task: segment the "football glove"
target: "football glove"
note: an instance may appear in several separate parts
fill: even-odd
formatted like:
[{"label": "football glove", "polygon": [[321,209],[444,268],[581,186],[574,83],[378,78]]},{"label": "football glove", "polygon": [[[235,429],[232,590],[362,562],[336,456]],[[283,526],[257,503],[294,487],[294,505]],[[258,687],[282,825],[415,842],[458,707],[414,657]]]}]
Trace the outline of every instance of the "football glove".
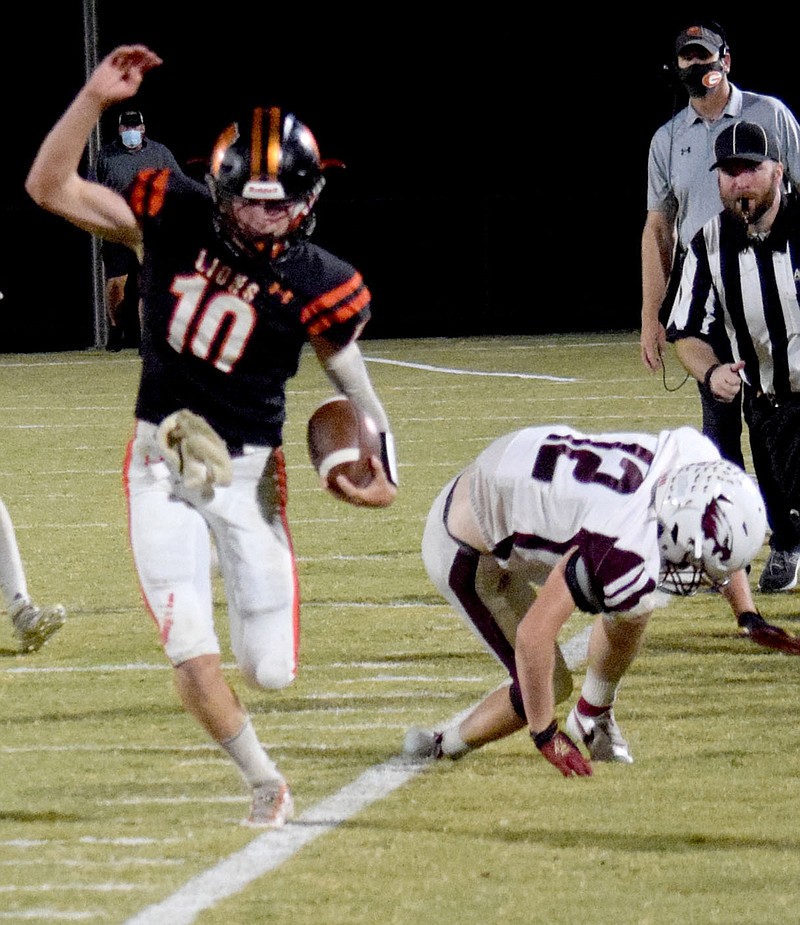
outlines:
[{"label": "football glove", "polygon": [[800,638],[791,635],[783,629],[765,621],[761,615],[755,612],[744,612],[738,616],[737,621],[744,634],[757,644],[789,654],[800,655]]},{"label": "football glove", "polygon": [[531,736],[537,748],[546,759],[566,777],[577,776],[591,776],[593,772],[591,763],[585,759],[576,745],[568,735],[559,730],[555,719],[546,729],[539,733]]},{"label": "football glove", "polygon": [[173,475],[190,492],[199,494],[203,500],[210,500],[213,496],[215,486],[229,486],[232,480],[232,463],[226,444],[204,418],[186,409],[181,409],[163,420],[157,429],[157,441],[162,454]]}]

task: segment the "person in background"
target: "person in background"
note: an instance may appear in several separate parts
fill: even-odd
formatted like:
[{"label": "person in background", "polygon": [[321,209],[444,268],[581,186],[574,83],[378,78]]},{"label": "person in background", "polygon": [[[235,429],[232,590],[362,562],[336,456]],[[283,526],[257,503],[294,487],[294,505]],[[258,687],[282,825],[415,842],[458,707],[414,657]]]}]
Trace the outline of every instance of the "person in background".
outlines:
[{"label": "person in background", "polygon": [[[785,103],[771,96],[741,90],[730,82],[731,56],[724,30],[715,22],[694,20],[678,32],[674,45],[674,56],[667,67],[676,83],[689,94],[688,105],[658,129],[651,140],[648,164],[647,213],[641,243],[643,292],[640,341],[642,362],[651,371],[662,369],[666,322],[671,297],[680,275],[682,257],[696,232],[722,208],[715,176],[711,172],[714,139],[732,122],[743,118],[761,124],[775,134],[785,179],[796,185],[800,179],[800,125]],[[718,402],[701,381],[698,385],[702,412],[702,430],[718,447],[723,457],[743,467],[741,398],[726,403]],[[722,339],[714,347],[721,360],[731,360],[731,348],[720,331]]]},{"label": "person in background", "polygon": [[[619,684],[639,651],[651,613],[669,602],[669,593],[687,595],[706,585],[720,589],[744,631],[771,626],[756,611],[744,568],[762,547],[767,526],[763,500],[749,475],[721,457],[713,442],[688,426],[653,435],[638,433],[585,434],[567,425],[530,426],[495,440],[439,493],[430,510],[422,541],[422,558],[432,582],[509,674],[509,683],[491,692],[465,718],[448,727],[430,730],[413,728],[407,732],[403,751],[413,758],[454,758],[527,727],[538,751],[565,776],[590,776],[593,769],[578,747],[584,745],[591,760],[631,763],[634,759],[613,713]],[[561,630],[575,609],[597,615],[592,626],[586,675],[579,698],[561,732],[554,710],[571,694],[572,680],[557,641]]]},{"label": "person in background", "polygon": [[[125,190],[141,170],[146,168],[180,170],[179,164],[169,148],[147,136],[144,118],[139,110],[128,109],[119,114],[117,137],[99,150],[93,176],[99,182],[117,191]],[[124,347],[138,347],[140,336],[139,256],[127,247],[105,240],[101,250],[106,279],[105,288],[105,306],[108,325],[107,350],[117,352]]]},{"label": "person in background", "polygon": [[[759,591],[772,593],[795,589],[800,571],[800,301],[797,288],[800,277],[800,203],[796,192],[785,194],[778,138],[758,123],[743,120],[729,124],[716,140],[714,171],[724,209],[702,227],[691,241],[666,332],[684,366],[725,407],[744,394],[744,408],[756,477],[765,500],[771,532],[770,553],[758,583]],[[721,341],[732,344],[732,356],[716,351]]]},{"label": "person in background", "polygon": [[142,171],[123,194],[80,177],[78,169],[84,146],[104,110],[135,95],[146,73],[163,62],[145,45],[116,47],[98,66],[42,143],[28,174],[25,188],[37,204],[90,232],[143,253],[141,370],[133,437],[124,463],[131,543],[144,600],[157,625],[183,707],[233,761],[250,790],[251,806],[246,825],[279,828],[293,815],[293,799],[287,781],[263,747],[246,710],[224,675],[215,623],[210,564],[212,534],[224,583],[232,649],[244,681],[258,690],[285,688],[296,676],[299,648],[299,593],[297,571],[287,517],[286,469],[282,449],[287,381],[296,373],[304,346],[308,342],[332,385],[372,418],[381,434],[381,456],[371,456],[372,482],[359,488],[341,475],[326,478],[327,490],[353,504],[380,508],[393,504],[397,491],[396,463],[388,418],[371,382],[357,341],[371,314],[371,295],[359,271],[309,240],[325,170],[314,135],[298,118],[274,105],[245,110],[222,131],[212,151],[205,185],[172,169]]},{"label": "person in background", "polygon": [[65,623],[66,613],[62,604],[41,609],[33,603],[29,595],[26,576],[12,520],[5,504],[0,499],[0,592],[13,626],[13,631],[21,653],[37,652]]}]

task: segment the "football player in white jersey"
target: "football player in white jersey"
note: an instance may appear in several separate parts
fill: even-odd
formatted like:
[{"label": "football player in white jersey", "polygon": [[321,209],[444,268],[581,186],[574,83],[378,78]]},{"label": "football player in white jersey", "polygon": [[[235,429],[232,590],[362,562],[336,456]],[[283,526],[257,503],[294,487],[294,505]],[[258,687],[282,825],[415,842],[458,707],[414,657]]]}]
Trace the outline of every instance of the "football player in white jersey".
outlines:
[{"label": "football player in white jersey", "polygon": [[[637,654],[652,611],[667,604],[671,594],[691,594],[703,585],[720,588],[745,632],[757,639],[757,629],[785,641],[787,651],[796,640],[764,621],[756,610],[745,569],[764,543],[767,517],[759,490],[743,470],[722,459],[713,443],[689,426],[652,435],[636,433],[585,434],[563,425],[530,427],[497,439],[441,491],[430,511],[422,544],[423,560],[433,583],[509,673],[511,683],[491,692],[463,721],[442,730],[409,729],[405,742],[405,753],[418,758],[456,757],[527,726],[537,749],[565,776],[591,776],[592,767],[575,743],[584,743],[592,760],[632,762],[631,752],[616,723],[613,710],[618,684]],[[572,679],[556,639],[575,608],[597,615],[591,631],[587,671],[579,700],[567,718],[566,732],[560,731],[554,709],[571,695]]]}]

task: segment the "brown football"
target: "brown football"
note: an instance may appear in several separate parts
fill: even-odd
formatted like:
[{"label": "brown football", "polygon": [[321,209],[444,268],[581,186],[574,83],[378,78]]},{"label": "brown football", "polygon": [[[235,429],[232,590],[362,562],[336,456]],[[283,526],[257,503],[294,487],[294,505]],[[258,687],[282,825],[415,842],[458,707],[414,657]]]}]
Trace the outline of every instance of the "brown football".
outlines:
[{"label": "brown football", "polygon": [[381,455],[381,440],[377,425],[344,395],[336,395],[319,405],[309,419],[307,430],[307,444],[310,461],[321,478],[329,474],[329,485],[336,491],[335,477],[343,473],[357,487],[365,487],[374,479],[368,458]]}]

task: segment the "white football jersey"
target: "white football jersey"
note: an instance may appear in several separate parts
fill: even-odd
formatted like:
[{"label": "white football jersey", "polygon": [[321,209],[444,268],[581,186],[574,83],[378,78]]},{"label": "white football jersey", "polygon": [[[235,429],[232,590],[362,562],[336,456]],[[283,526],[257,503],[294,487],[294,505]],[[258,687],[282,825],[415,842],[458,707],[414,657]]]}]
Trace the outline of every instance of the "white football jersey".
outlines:
[{"label": "white football jersey", "polygon": [[529,427],[498,439],[477,458],[473,466],[472,505],[486,544],[512,569],[528,568],[532,579],[539,583],[568,550],[577,545],[596,599],[604,612],[623,612],[632,616],[647,612],[662,602],[656,590],[661,568],[657,539],[657,522],[652,504],[654,487],[663,474],[687,463],[717,460],[721,456],[712,442],[693,428],[683,427],[653,435],[638,433],[612,433],[588,435],[564,425]]}]

